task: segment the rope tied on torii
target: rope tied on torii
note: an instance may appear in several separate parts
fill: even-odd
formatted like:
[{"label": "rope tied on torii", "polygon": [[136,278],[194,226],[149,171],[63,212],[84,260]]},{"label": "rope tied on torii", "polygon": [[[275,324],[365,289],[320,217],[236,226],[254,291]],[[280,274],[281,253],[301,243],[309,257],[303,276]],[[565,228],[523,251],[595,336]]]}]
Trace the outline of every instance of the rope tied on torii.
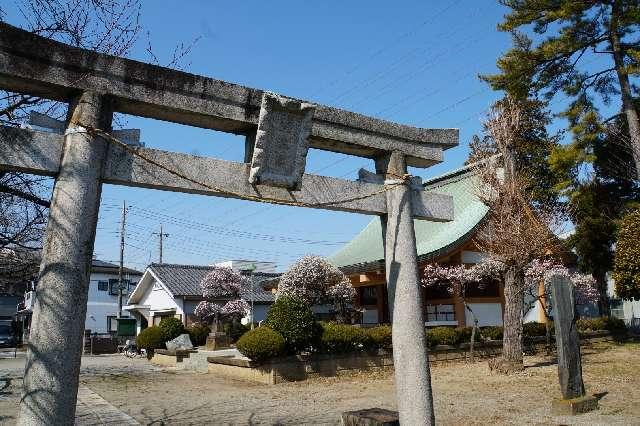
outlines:
[{"label": "rope tied on torii", "polygon": [[416,177],[408,173],[402,175],[398,175],[394,173],[386,173],[386,175],[395,179],[385,179],[381,189],[364,195],[351,197],[338,200],[318,203],[313,203],[293,201],[285,201],[268,197],[259,197],[237,192],[229,191],[219,187],[188,176],[184,173],[173,169],[153,159],[146,156],[142,153],[140,148],[132,146],[115,137],[110,133],[98,128],[79,122],[69,122],[70,127],[63,133],[66,135],[84,133],[94,136],[99,136],[111,143],[116,145],[124,149],[133,155],[175,176],[210,190],[236,198],[264,203],[292,206],[316,208],[321,207],[347,203],[372,197],[380,194],[402,185],[409,184],[411,179]]}]

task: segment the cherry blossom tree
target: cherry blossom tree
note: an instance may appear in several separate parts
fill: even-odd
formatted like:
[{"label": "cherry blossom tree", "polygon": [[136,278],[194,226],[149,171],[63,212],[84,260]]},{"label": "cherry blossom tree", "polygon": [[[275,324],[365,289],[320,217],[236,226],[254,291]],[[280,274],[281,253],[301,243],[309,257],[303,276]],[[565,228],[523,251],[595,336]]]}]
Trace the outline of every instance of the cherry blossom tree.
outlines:
[{"label": "cherry blossom tree", "polygon": [[281,277],[278,285],[277,296],[288,295],[300,298],[309,305],[326,303],[328,300],[328,293],[329,289],[345,280],[344,274],[336,267],[332,265],[323,258],[319,256],[308,255],[303,257],[292,265]]},{"label": "cherry blossom tree", "polygon": [[348,279],[345,279],[340,282],[330,287],[327,291],[327,297],[332,303],[336,312],[336,318],[337,322],[344,323],[350,323],[351,315],[354,311],[353,305],[356,294],[356,290]]},{"label": "cherry blossom tree", "polygon": [[525,288],[532,303],[527,307],[528,311],[535,303],[539,303],[540,307],[546,318],[546,331],[547,351],[551,353],[551,328],[550,324],[551,314],[551,308],[547,302],[551,293],[551,277],[556,276],[567,277],[574,286],[576,300],[576,304],[581,305],[592,303],[597,303],[599,299],[599,292],[597,286],[597,282],[592,275],[574,272],[570,272],[565,266],[552,259],[534,259],[525,271]]},{"label": "cherry blossom tree", "polygon": [[467,290],[472,287],[481,287],[486,280],[493,272],[494,264],[487,262],[486,265],[476,267],[468,268],[462,265],[446,266],[435,264],[428,264],[424,269],[421,281],[424,287],[429,288],[429,287],[436,288],[444,286],[450,295],[460,299],[466,309],[471,315],[473,319],[473,324],[470,345],[470,360],[474,362],[474,353],[475,337],[477,333],[478,325],[478,319],[472,309],[466,301]]},{"label": "cherry blossom tree", "polygon": [[202,290],[203,296],[206,300],[201,301],[195,308],[194,313],[204,321],[209,321],[213,320],[214,327],[213,332],[217,332],[217,327],[221,317],[236,319],[245,316],[250,310],[249,305],[245,300],[241,298],[241,289],[247,285],[246,278],[233,271],[231,268],[221,267],[215,267],[211,272],[206,275],[200,284]]}]

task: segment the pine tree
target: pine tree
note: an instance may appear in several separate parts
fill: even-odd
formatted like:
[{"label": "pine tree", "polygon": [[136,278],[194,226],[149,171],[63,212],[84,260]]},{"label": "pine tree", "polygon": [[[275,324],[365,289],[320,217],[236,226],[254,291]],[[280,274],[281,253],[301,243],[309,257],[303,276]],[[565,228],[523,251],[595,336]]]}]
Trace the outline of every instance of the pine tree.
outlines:
[{"label": "pine tree", "polygon": [[[565,114],[573,126],[585,116],[592,111],[595,97],[608,104],[614,96],[620,96],[621,114],[626,122],[628,141],[636,167],[636,172],[640,172],[640,124],[637,105],[633,102],[638,89],[629,81],[640,73],[640,45],[637,37],[640,26],[640,3],[636,0],[600,0],[586,1],[564,0],[500,0],[501,4],[511,9],[499,26],[499,30],[511,32],[514,38],[514,46],[498,62],[501,73],[482,77],[497,90],[504,90],[517,98],[525,98],[532,94],[540,94],[549,99],[561,90],[572,100]],[[532,29],[540,41],[536,43],[520,30]]]},{"label": "pine tree", "polygon": [[575,231],[568,242],[578,255],[578,266],[584,272],[591,273],[597,281],[600,294],[599,306],[601,313],[608,314],[609,310],[606,275],[613,267],[614,247],[620,217],[640,201],[640,191],[635,177],[633,157],[627,148],[626,121],[620,116],[611,123],[603,124],[595,110],[583,113],[581,118],[572,128],[574,137],[573,141],[565,146],[557,147],[550,156],[550,165],[558,180],[557,188],[567,199],[567,210],[569,218],[575,225]]}]

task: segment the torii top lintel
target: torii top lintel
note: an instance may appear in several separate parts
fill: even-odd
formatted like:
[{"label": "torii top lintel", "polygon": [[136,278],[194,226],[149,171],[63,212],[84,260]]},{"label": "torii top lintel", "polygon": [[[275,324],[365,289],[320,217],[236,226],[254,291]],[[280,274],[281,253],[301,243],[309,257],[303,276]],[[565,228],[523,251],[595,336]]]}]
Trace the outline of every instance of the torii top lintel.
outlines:
[{"label": "torii top lintel", "polygon": [[[82,91],[89,90],[113,97],[115,111],[238,134],[251,135],[257,128],[264,91],[162,67],[73,47],[38,36],[4,23],[0,23],[0,88],[7,90],[31,94],[65,102]],[[442,151],[458,144],[458,129],[426,129],[403,125],[335,108],[316,104],[308,144],[314,148],[373,158],[394,151],[403,152],[409,166],[426,167],[442,161]]]}]

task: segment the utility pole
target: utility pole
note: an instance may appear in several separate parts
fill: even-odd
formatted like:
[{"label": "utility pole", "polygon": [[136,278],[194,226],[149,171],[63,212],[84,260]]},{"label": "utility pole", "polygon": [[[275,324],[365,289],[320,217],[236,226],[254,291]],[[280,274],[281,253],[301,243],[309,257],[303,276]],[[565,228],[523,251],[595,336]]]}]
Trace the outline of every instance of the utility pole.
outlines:
[{"label": "utility pole", "polygon": [[123,291],[123,264],[124,258],[125,236],[126,209],[126,201],[123,201],[120,235],[120,257],[118,279],[118,307],[117,318],[121,318],[122,311]]},{"label": "utility pole", "polygon": [[163,238],[165,237],[169,237],[169,234],[165,233],[163,233],[163,226],[161,223],[160,228],[160,232],[158,233],[152,233],[152,235],[158,235],[159,237],[159,264],[163,264]]}]

